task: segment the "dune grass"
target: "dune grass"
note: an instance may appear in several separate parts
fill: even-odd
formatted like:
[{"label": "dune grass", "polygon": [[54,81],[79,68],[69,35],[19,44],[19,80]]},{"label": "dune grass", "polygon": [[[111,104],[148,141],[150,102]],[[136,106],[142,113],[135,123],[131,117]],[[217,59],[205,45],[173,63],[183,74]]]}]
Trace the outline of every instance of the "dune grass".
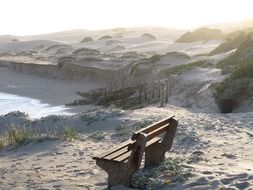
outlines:
[{"label": "dune grass", "polygon": [[250,62],[243,62],[237,65],[235,69],[233,69],[233,71],[228,78],[227,78],[221,83],[216,87],[214,94],[217,102],[218,102],[222,99],[231,99],[236,102],[239,103],[242,101],[244,96],[250,95],[250,94],[253,90],[253,61],[248,61]]},{"label": "dune grass", "polygon": [[196,61],[198,62],[194,62],[187,64],[183,64],[172,67],[166,70],[166,74],[169,76],[174,75],[179,75],[194,68],[200,67],[201,68],[205,68],[210,67],[210,64],[204,61]]},{"label": "dune grass", "polygon": [[73,126],[68,126],[64,128],[63,135],[63,139],[66,140],[71,140],[79,138],[78,137],[77,133],[74,128]]},{"label": "dune grass", "polygon": [[46,132],[42,133],[37,130],[27,129],[23,129],[25,128],[20,129],[16,127],[11,127],[6,135],[0,136],[0,149],[6,147],[10,145],[21,145],[26,144],[32,142],[40,142],[48,140],[55,140],[59,139],[64,140],[70,141],[68,140],[78,139],[78,137],[77,133],[73,127],[68,126],[64,128],[63,132],[57,132],[59,133],[53,132]]}]

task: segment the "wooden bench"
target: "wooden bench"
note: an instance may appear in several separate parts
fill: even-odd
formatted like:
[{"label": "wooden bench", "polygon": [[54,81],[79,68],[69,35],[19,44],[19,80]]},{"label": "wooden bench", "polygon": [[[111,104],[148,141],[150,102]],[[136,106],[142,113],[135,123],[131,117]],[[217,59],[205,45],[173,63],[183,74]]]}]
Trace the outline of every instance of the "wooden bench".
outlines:
[{"label": "wooden bench", "polygon": [[140,130],[136,132],[132,135],[131,139],[104,153],[98,156],[92,158],[96,160],[97,165],[107,172],[108,176],[108,184],[109,188],[116,185],[122,184],[126,186],[130,186],[132,175],[139,169],[141,164],[142,158],[145,151],[145,167],[157,165],[162,162],[165,158],[165,152],[171,149],[178,123],[172,116],[160,121]]}]

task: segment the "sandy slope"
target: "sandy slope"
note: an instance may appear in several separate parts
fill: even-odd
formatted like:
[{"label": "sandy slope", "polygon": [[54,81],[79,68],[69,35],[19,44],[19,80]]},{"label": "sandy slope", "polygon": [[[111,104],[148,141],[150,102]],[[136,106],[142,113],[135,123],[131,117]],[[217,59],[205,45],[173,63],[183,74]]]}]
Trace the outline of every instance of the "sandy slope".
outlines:
[{"label": "sandy slope", "polygon": [[[252,144],[253,128],[252,113],[223,114],[215,114],[193,113],[178,107],[169,106],[166,108],[158,108],[152,107],[146,108],[132,112],[126,112],[119,116],[113,117],[107,117],[103,122],[97,121],[88,126],[92,133],[92,128],[101,129],[107,126],[113,126],[117,127],[120,124],[133,121],[142,121],[143,119],[164,117],[173,114],[176,116],[180,123],[178,129],[176,138],[171,153],[167,153],[167,156],[178,158],[183,158],[185,166],[193,168],[192,175],[186,181],[170,184],[161,189],[201,189],[242,189],[249,190],[253,188],[253,168],[252,161],[253,159]],[[28,188],[37,189],[41,188],[46,189],[104,189],[106,185],[107,174],[97,167],[91,157],[109,148],[121,140],[113,135],[114,132],[110,130],[104,134],[105,138],[98,142],[87,138],[87,133],[83,132],[83,141],[64,142],[58,141],[51,141],[26,145],[14,148],[10,147],[0,152],[0,170],[1,174],[0,186],[4,189],[17,189]]]}]

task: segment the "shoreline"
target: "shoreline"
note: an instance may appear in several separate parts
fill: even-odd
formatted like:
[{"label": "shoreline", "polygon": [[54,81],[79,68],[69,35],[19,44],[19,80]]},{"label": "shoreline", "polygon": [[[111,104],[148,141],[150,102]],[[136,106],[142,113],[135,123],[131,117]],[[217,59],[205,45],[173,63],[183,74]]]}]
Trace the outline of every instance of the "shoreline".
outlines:
[{"label": "shoreline", "polygon": [[[29,74],[25,74],[13,71],[5,67],[0,67],[0,92],[9,94],[19,96],[23,98],[30,99],[37,101],[37,103],[45,106],[54,107],[65,107],[65,104],[72,102],[77,99],[82,98],[76,94],[77,91],[86,92],[95,89],[99,88],[103,85],[97,82],[93,82],[73,80],[51,79],[37,76]],[[77,113],[89,110],[92,105],[84,106],[69,106],[65,108],[69,111],[67,112]]]}]

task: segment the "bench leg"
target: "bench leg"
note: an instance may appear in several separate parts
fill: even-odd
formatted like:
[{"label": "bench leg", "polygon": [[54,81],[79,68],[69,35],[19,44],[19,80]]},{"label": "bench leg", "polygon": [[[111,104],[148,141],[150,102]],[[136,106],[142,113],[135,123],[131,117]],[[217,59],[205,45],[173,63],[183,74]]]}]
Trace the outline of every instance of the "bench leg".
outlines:
[{"label": "bench leg", "polygon": [[158,142],[146,148],[145,153],[145,167],[149,167],[153,166],[158,165],[163,161],[164,161],[165,157],[165,150],[162,149],[161,143]]},{"label": "bench leg", "polygon": [[108,176],[108,187],[110,190],[110,187],[118,185],[124,185],[128,187],[129,187],[131,183],[131,179],[135,171],[136,170],[131,170],[128,163],[120,163],[112,162],[105,160],[97,160],[96,162],[99,167],[100,167],[107,172]]}]

